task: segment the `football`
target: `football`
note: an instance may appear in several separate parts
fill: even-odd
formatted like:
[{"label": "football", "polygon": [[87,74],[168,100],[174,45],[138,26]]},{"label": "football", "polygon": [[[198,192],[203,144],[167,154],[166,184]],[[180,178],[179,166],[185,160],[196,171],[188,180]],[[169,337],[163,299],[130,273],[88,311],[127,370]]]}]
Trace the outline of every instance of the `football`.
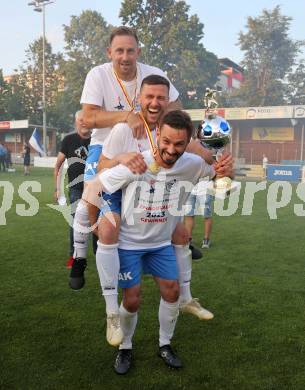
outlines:
[{"label": "football", "polygon": [[209,147],[217,150],[222,148],[230,142],[231,132],[231,128],[229,124],[223,117],[218,116],[214,116],[210,118],[209,117],[205,118],[201,124],[198,129],[198,137],[202,144]]}]

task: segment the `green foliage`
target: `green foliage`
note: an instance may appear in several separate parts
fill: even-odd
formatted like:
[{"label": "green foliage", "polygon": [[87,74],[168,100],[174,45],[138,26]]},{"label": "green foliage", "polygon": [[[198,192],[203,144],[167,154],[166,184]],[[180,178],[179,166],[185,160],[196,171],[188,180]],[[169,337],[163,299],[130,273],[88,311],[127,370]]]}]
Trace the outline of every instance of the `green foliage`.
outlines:
[{"label": "green foliage", "polygon": [[299,63],[295,70],[289,74],[288,78],[287,91],[287,99],[290,104],[299,105],[305,105],[305,61],[303,60],[299,62]]},{"label": "green foliage", "polygon": [[[110,33],[112,26],[105,21],[101,14],[95,11],[86,10],[82,12],[80,16],[72,16],[70,26],[64,25],[65,40],[66,44],[65,49],[65,60],[60,61],[60,70],[65,81],[65,88],[62,94],[58,95],[57,107],[61,112],[59,111],[60,123],[64,123],[63,118],[65,113],[60,108],[69,109],[65,112],[68,117],[80,108],[80,99],[86,75],[90,69],[97,65],[101,64],[108,61],[106,54],[106,50]],[[66,126],[68,125],[66,120]]]},{"label": "green foliage", "polygon": [[3,75],[2,69],[0,69],[0,120],[10,120],[9,115],[9,111],[8,102],[12,94],[11,86],[4,80]]},{"label": "green foliage", "polygon": [[[18,73],[14,78],[14,87],[15,100],[13,103],[14,108],[18,101],[23,109],[23,114],[29,119],[31,123],[38,124],[42,123],[43,79],[43,39],[42,37],[30,44],[26,52],[26,59],[23,64],[19,69]],[[60,58],[60,55],[52,53],[51,45],[46,40],[45,45],[45,76],[46,100],[48,127],[57,124],[48,114],[48,110],[51,110],[55,103],[58,90],[62,81],[58,72],[58,62]]]},{"label": "green foliage", "polygon": [[[135,28],[139,37],[142,47],[141,61],[151,65],[159,67],[166,72],[173,83],[180,93],[180,97],[185,107],[194,106],[203,106],[201,100],[206,87],[214,85],[219,74],[219,69],[216,56],[205,49],[201,42],[203,35],[203,25],[199,20],[197,15],[188,16],[190,7],[183,1],[167,0],[149,0],[145,1],[137,0],[125,0],[122,4],[120,16],[125,24]],[[196,97],[200,100],[191,102],[188,97],[187,91],[197,91]]]},{"label": "green foliage", "polygon": [[290,26],[291,18],[281,14],[280,6],[276,6],[272,11],[263,10],[262,14],[256,18],[248,17],[246,28],[249,30],[246,33],[240,32],[239,37],[239,45],[244,54],[244,58],[241,64],[245,67],[246,75],[246,80],[239,91],[239,95],[243,101],[243,104],[258,106],[267,105],[279,105],[285,103],[284,99],[286,88],[284,80],[291,71],[301,47],[304,43],[301,41],[293,41],[288,35]]}]

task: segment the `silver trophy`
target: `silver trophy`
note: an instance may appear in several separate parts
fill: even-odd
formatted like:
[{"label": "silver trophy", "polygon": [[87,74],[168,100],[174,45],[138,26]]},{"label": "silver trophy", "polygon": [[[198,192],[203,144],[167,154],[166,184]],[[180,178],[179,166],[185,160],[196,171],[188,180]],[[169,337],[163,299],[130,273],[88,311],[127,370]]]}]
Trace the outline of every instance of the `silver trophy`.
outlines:
[{"label": "silver trophy", "polygon": [[[210,149],[217,162],[220,158],[226,145],[230,142],[231,136],[231,128],[228,122],[222,117],[217,114],[218,103],[216,100],[216,95],[217,91],[206,87],[206,92],[204,96],[204,104],[206,109],[205,114],[205,118],[199,127],[197,136],[202,145]],[[215,195],[222,197],[229,195],[231,188],[232,180],[228,177],[218,178],[216,177],[214,184]]]}]

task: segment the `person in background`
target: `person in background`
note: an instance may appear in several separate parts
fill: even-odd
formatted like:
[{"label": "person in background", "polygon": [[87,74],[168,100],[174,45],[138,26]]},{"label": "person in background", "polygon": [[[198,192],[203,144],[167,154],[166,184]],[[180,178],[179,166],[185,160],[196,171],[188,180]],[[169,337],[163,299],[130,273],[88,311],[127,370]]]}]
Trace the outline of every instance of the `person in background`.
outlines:
[{"label": "person in background", "polygon": [[[213,223],[212,219],[213,205],[214,197],[206,192],[205,196],[201,195],[200,196],[193,194],[190,195],[187,202],[191,207],[190,212],[185,216],[184,223],[190,237],[192,237],[192,232],[195,225],[194,216],[197,215],[202,215],[204,219],[204,228],[202,246],[203,249],[208,249],[211,243],[210,238]],[[199,260],[199,258],[194,258],[193,256],[193,260]]]},{"label": "person in background", "polygon": [[264,174],[264,178],[266,178],[267,168],[268,163],[268,159],[266,155],[264,154],[263,153],[263,158],[262,163]]},{"label": "person in background", "polygon": [[7,150],[1,142],[0,145],[0,172],[2,169],[5,173],[6,170],[5,163],[7,152]]},{"label": "person in background", "polygon": [[7,170],[11,168],[12,167],[11,152],[9,148],[6,148],[7,150],[5,161]]},{"label": "person in background", "polygon": [[[68,168],[69,202],[72,207],[72,215],[74,219],[75,211],[79,200],[81,199],[83,190],[83,176],[85,167],[85,163],[88,153],[88,148],[90,143],[91,131],[89,129],[82,127],[82,111],[78,111],[75,115],[75,131],[68,134],[63,138],[54,169],[54,182],[55,186],[54,193],[54,200],[59,203],[61,196],[64,195],[64,191],[61,187],[61,173],[65,160],[67,160]],[[71,268],[73,263],[74,243],[73,234],[74,236],[73,227],[70,225],[70,241],[69,258],[66,264],[67,268]]]},{"label": "person in background", "polygon": [[27,140],[26,142],[25,140],[23,152],[24,164],[24,174],[25,176],[30,174],[30,146]]}]

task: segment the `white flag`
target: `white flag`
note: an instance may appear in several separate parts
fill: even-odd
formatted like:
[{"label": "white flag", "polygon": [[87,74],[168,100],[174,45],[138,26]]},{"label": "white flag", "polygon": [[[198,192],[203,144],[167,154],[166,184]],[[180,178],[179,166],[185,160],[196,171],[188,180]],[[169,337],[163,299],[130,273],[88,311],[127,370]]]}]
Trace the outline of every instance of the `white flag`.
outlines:
[{"label": "white flag", "polygon": [[42,145],[40,141],[40,135],[37,129],[35,128],[30,139],[29,138],[29,143],[33,148],[34,149],[41,155],[39,156],[46,156],[46,154]]}]

